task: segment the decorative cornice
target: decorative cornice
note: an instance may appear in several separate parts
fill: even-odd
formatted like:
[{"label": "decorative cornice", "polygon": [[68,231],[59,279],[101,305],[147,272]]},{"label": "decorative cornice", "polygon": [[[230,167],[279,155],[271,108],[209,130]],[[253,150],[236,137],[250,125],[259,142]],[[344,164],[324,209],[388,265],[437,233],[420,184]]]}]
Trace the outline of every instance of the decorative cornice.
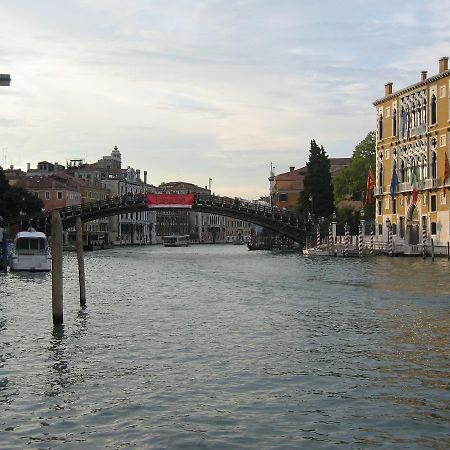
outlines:
[{"label": "decorative cornice", "polygon": [[424,80],[422,80],[412,85],[406,87],[400,90],[382,98],[377,99],[373,103],[374,107],[386,101],[388,101],[398,97],[399,96],[408,92],[414,91],[420,87],[425,86],[445,77],[450,75],[450,70],[447,70]]}]

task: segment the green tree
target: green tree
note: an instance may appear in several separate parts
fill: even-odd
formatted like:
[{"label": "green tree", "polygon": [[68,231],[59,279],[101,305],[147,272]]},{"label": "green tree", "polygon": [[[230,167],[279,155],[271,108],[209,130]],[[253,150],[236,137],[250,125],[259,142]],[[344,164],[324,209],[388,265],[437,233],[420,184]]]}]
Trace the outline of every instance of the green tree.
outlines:
[{"label": "green tree", "polygon": [[6,220],[13,217],[18,217],[20,210],[28,214],[41,211],[43,204],[41,200],[22,188],[11,187],[6,178],[2,167],[0,167],[0,215]]},{"label": "green tree", "polygon": [[[370,166],[375,172],[376,144],[376,138],[375,131],[370,131],[364,139],[355,147],[350,164],[345,168],[335,177],[333,181],[336,205],[344,199],[363,201],[365,193],[368,173]],[[373,220],[375,213],[373,204],[369,204],[364,206],[366,220]],[[346,210],[343,214],[350,214]]]},{"label": "green tree", "polygon": [[367,135],[355,148],[350,164],[340,172],[333,180],[335,200],[338,204],[343,199],[362,200],[365,192],[368,172],[370,165],[375,171],[375,132],[371,131]]},{"label": "green tree", "polygon": [[304,179],[304,188],[299,197],[299,213],[304,216],[311,212],[314,217],[328,217],[333,211],[334,206],[333,195],[333,188],[330,171],[330,161],[323,146],[318,146],[315,140],[311,140],[309,160],[307,163],[307,170]]}]

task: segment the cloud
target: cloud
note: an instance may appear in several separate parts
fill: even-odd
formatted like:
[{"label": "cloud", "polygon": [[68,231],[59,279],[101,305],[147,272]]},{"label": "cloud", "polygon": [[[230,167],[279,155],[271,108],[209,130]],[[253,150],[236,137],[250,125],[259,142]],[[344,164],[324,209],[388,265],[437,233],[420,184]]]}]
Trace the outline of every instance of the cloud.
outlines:
[{"label": "cloud", "polygon": [[68,0],[64,2],[23,0],[4,4],[0,25],[9,43],[0,50],[2,72],[11,73],[13,81],[10,88],[0,88],[2,104],[0,127],[0,148],[6,147],[15,165],[35,164],[40,160],[63,161],[74,156],[93,161],[110,152],[116,143],[123,153],[124,164],[149,171],[154,184],[176,178],[204,184],[211,175],[217,189],[245,197],[258,197],[267,192],[268,168],[272,160],[282,172],[292,165],[301,166],[307,160],[310,140],[314,138],[333,156],[350,156],[354,147],[374,125],[372,100],[382,96],[384,83],[392,80],[398,87],[414,82],[421,70],[437,66],[437,59],[448,52],[448,48],[450,9],[440,3],[409,2],[406,12],[399,2],[350,0],[340,4],[327,0],[320,3],[292,0],[180,1],[132,0],[125,5],[117,0]]}]

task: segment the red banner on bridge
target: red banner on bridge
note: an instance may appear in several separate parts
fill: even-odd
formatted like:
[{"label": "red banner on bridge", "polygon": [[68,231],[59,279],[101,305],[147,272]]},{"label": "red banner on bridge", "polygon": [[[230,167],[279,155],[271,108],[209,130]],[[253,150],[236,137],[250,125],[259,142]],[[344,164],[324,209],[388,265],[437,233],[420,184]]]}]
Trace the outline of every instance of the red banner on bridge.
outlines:
[{"label": "red banner on bridge", "polygon": [[149,207],[154,208],[191,208],[194,200],[194,194],[146,194],[147,200]]}]

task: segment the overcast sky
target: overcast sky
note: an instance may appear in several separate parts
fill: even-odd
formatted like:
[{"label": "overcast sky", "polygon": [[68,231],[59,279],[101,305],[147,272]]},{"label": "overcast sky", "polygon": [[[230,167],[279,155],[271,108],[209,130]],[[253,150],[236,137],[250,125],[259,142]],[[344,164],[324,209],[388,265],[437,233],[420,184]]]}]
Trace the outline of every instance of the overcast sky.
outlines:
[{"label": "overcast sky", "polygon": [[450,2],[439,0],[398,2],[390,0],[291,0],[160,0],[3,0],[0,9],[0,73],[11,73],[11,87],[0,87],[0,164],[25,169],[28,162],[34,167],[41,160],[66,164],[67,160],[80,158],[93,163],[118,145],[124,166],[149,171],[149,182],[188,181],[204,187],[212,177],[212,190],[217,194],[253,199],[268,194],[268,178],[271,161],[279,174],[306,163],[311,139],[324,146],[329,156],[351,156],[354,147],[375,125],[374,100],[383,96],[385,83],[392,80],[395,90],[420,80],[420,70],[428,70],[429,75],[437,73],[439,57],[450,56]]}]

